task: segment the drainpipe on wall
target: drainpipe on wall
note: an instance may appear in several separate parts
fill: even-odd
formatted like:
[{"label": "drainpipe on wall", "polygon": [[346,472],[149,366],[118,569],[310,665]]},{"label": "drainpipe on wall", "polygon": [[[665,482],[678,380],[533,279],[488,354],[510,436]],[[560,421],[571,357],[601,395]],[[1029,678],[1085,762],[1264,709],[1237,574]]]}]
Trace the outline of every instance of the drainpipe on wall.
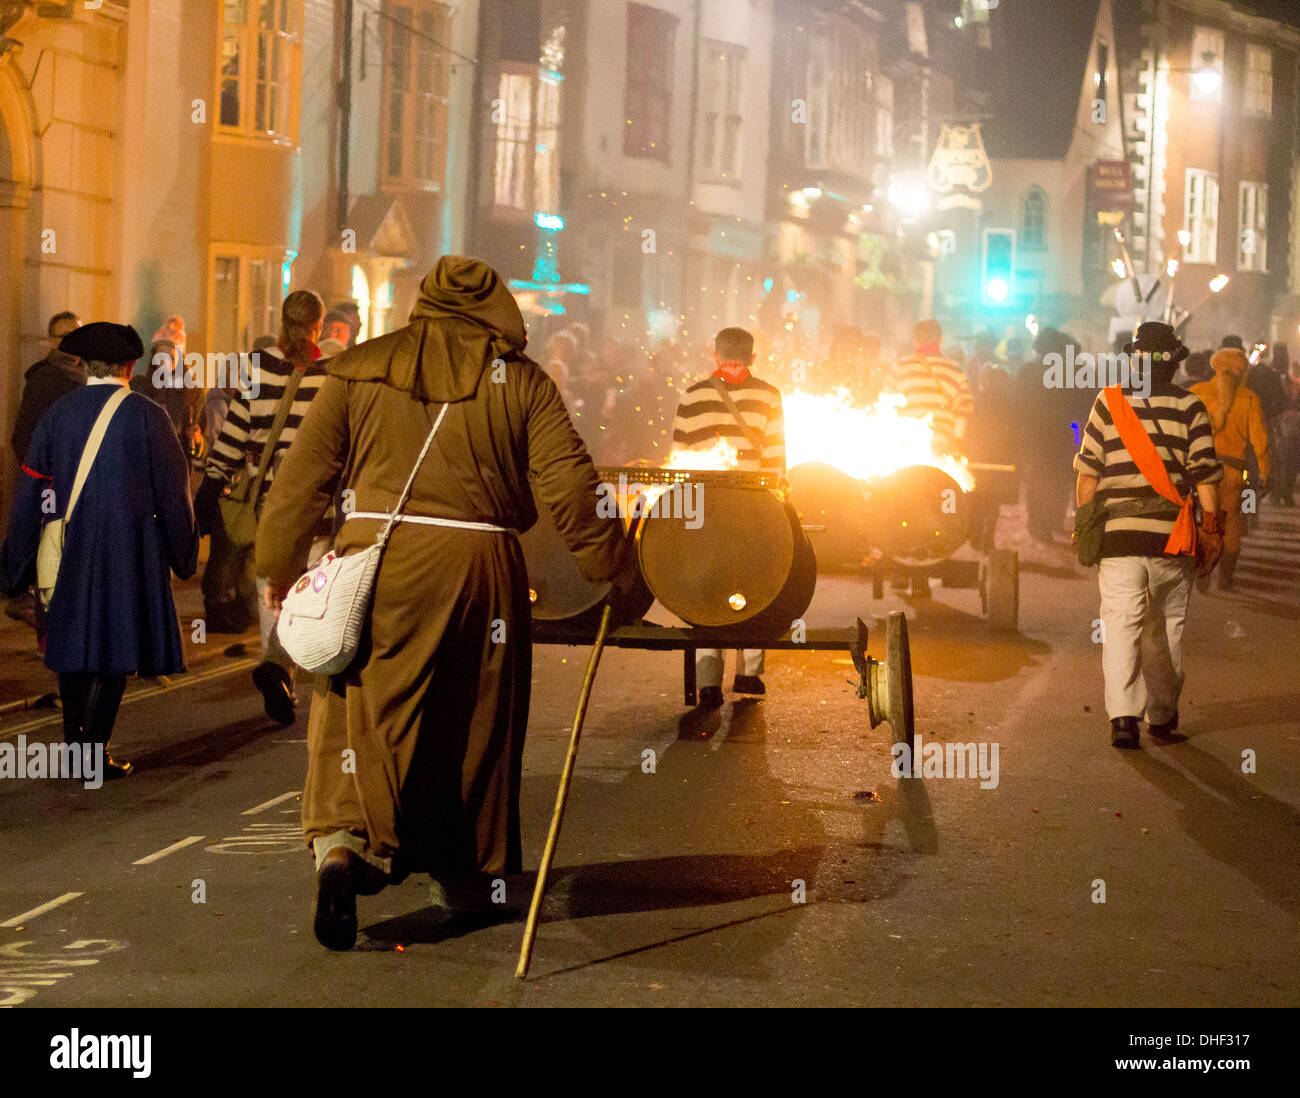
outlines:
[{"label": "drainpipe on wall", "polygon": [[339,159],[337,227],[340,237],[346,228],[350,203],[350,148],[352,101],[352,64],[354,0],[344,0],[343,15],[341,78],[338,86],[339,134]]}]

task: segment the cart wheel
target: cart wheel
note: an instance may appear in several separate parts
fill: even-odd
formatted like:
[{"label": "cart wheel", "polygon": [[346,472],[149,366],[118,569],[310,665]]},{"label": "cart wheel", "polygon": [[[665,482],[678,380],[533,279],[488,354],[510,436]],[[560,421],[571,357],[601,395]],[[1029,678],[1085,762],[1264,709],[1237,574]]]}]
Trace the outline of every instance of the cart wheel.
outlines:
[{"label": "cart wheel", "polygon": [[991,629],[1013,632],[1018,629],[1019,595],[1019,568],[1018,553],[1012,550],[994,550],[990,554],[982,573],[981,586],[981,596],[982,610]]},{"label": "cart wheel", "polygon": [[889,615],[887,626],[886,669],[889,695],[887,717],[890,723],[895,743],[907,743],[910,753],[914,751],[914,707],[910,645],[906,617],[901,611]]},{"label": "cart wheel", "polygon": [[[873,729],[886,720],[890,725],[895,743],[907,743],[910,752],[914,752],[914,717],[910,646],[905,615],[901,611],[888,615],[886,638],[886,660],[882,663],[868,656],[855,665],[864,676],[864,687],[860,692],[868,701],[870,723]],[[860,627],[860,643],[865,645],[864,627]]]}]

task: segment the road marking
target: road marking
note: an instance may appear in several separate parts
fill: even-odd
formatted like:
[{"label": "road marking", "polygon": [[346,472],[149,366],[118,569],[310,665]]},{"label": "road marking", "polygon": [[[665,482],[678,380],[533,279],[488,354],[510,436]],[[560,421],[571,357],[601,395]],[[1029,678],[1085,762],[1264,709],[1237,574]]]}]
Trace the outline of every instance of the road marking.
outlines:
[{"label": "road marking", "polygon": [[22,925],[26,920],[34,918],[76,898],[82,896],[83,892],[69,892],[55,899],[1,923],[0,928],[10,928]]},{"label": "road marking", "polygon": [[[78,951],[76,958],[50,953],[28,955],[23,948],[35,944],[28,941],[10,943],[0,948],[0,1008],[13,1007],[29,1001],[38,994],[38,988],[55,986],[56,982],[74,975],[73,971],[57,971],[66,968],[79,970],[99,964],[99,957],[90,954],[104,955],[126,949],[126,943],[103,939],[82,939],[64,946],[63,950]],[[87,953],[88,946],[101,947]]]},{"label": "road marking", "polygon": [[[182,689],[254,667],[258,661],[248,658],[228,665],[188,674],[179,680],[163,685],[147,687],[124,696],[121,702],[123,706],[173,691]],[[37,729],[62,724],[62,715],[57,713],[52,716],[34,719],[15,726],[0,734],[0,741],[16,738],[20,734]]]},{"label": "road marking", "polygon": [[260,813],[268,809],[300,795],[300,791],[290,791],[256,806],[241,813],[241,815],[248,816]]},{"label": "road marking", "polygon": [[134,865],[146,865],[157,861],[179,850],[194,844],[204,839],[205,835],[195,835],[179,841],[165,848],[132,863]]},{"label": "road marking", "polygon": [[215,853],[279,854],[301,851],[305,846],[300,824],[296,823],[255,823],[246,825],[241,834],[225,837],[219,842],[205,848],[206,852]]}]

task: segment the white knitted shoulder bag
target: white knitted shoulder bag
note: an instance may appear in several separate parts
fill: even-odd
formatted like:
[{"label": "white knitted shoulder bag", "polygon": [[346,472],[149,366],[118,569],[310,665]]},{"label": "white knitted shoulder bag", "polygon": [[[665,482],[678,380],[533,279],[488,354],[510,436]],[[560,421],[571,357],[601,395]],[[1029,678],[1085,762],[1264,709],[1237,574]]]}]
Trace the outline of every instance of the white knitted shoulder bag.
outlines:
[{"label": "white knitted shoulder bag", "polygon": [[281,645],[295,663],[309,673],[335,675],[344,672],[355,659],[372,600],[374,585],[381,559],[392,530],[401,517],[411,495],[414,482],[450,406],[444,405],[434,424],[397,505],[372,546],[342,558],[331,552],[297,581],[283,603],[277,630]]}]

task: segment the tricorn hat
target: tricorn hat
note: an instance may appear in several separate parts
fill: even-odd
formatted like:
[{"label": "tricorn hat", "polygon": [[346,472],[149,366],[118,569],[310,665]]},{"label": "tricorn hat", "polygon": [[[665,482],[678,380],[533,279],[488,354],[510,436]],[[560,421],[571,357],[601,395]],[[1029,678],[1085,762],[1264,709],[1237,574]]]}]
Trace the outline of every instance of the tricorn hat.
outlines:
[{"label": "tricorn hat", "polygon": [[145,355],[145,349],[140,336],[133,326],[105,322],[95,322],[80,327],[63,338],[60,344],[60,350],[83,360],[119,364],[137,361]]},{"label": "tricorn hat", "polygon": [[1154,362],[1176,364],[1189,357],[1190,351],[1178,338],[1174,330],[1170,325],[1159,322],[1145,322],[1139,326],[1134,340],[1125,345],[1124,353],[1150,355]]}]

